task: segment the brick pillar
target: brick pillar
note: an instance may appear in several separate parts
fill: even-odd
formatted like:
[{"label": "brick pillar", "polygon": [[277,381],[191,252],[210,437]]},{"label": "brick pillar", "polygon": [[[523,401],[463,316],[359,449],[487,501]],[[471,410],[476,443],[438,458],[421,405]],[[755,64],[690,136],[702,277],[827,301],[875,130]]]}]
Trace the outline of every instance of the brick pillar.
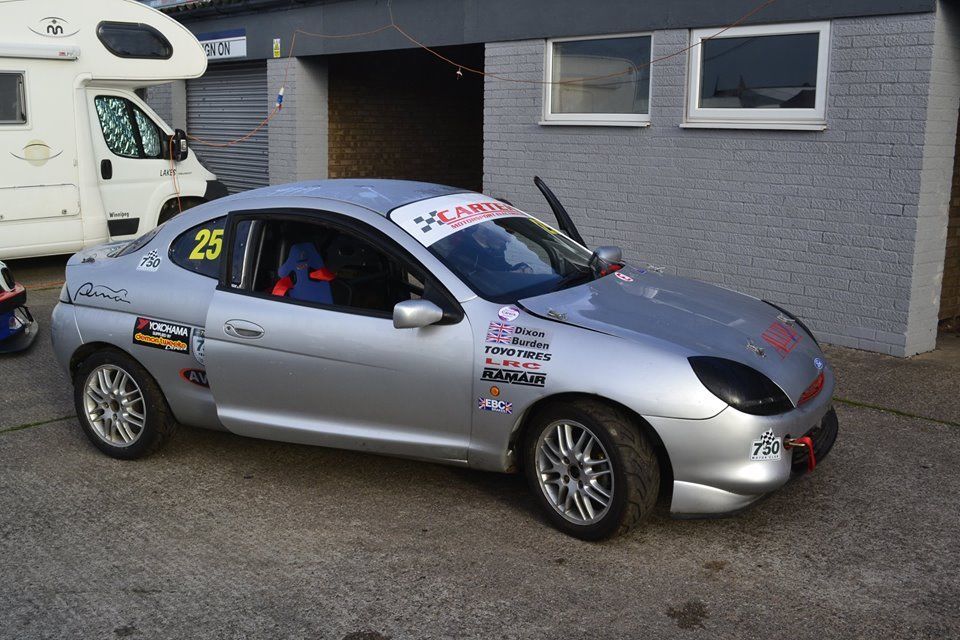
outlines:
[{"label": "brick pillar", "polygon": [[268,128],[269,152],[269,176],[271,185],[305,180],[324,179],[328,176],[328,84],[327,61],[321,58],[283,58],[268,60],[267,65],[269,110],[273,110],[279,89],[286,79],[283,110],[270,121]]},{"label": "brick pillar", "polygon": [[186,129],[186,81],[179,80],[160,85],[152,86],[146,89],[145,99],[148,105],[168,124],[174,128]]}]

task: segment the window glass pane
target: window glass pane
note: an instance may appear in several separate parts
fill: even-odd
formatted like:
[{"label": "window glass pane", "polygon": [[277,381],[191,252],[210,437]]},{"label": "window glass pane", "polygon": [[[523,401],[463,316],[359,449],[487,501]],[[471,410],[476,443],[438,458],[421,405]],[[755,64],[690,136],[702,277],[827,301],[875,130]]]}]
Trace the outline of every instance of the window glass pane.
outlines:
[{"label": "window glass pane", "polygon": [[[651,40],[649,36],[557,42],[553,43],[552,60],[552,81],[570,83],[551,85],[551,114],[591,113],[602,114],[647,114],[649,110],[649,69]],[[593,78],[582,82],[569,82],[585,78]]]},{"label": "window glass pane", "polygon": [[268,220],[263,223],[263,237],[255,275],[249,287],[253,291],[287,299],[390,315],[396,303],[425,295],[420,274],[411,274],[402,263],[360,236],[334,227],[313,223]]},{"label": "window glass pane", "polygon": [[702,65],[699,106],[703,108],[760,109],[814,109],[816,100],[819,33],[719,38],[705,41],[701,45]]},{"label": "window glass pane", "polygon": [[5,124],[17,123],[21,124],[25,122],[25,111],[23,103],[22,78],[22,74],[15,74],[5,73],[0,75],[0,123],[7,123]]},{"label": "window glass pane", "polygon": [[[223,240],[225,217],[219,217],[194,227],[177,237],[170,246],[169,257],[173,263],[183,268],[211,278],[219,278],[220,262],[221,257],[224,253]],[[238,238],[243,244],[234,254],[242,261],[246,239],[246,234],[238,233]],[[233,270],[238,279],[242,269],[238,267]]]},{"label": "window glass pane", "polygon": [[161,59],[169,59],[172,54],[172,48],[169,42],[159,31],[148,25],[130,23],[104,22],[99,25],[97,33],[101,41],[108,50],[116,56],[130,58]]},{"label": "window glass pane", "polygon": [[160,134],[155,124],[143,113],[138,109],[134,107],[134,112],[143,146],[144,156],[152,158],[156,158],[160,157],[162,148]]},{"label": "window glass pane", "polygon": [[129,117],[126,100],[118,97],[99,96],[94,100],[106,144],[113,153],[122,157],[139,158],[139,151],[133,127]]}]

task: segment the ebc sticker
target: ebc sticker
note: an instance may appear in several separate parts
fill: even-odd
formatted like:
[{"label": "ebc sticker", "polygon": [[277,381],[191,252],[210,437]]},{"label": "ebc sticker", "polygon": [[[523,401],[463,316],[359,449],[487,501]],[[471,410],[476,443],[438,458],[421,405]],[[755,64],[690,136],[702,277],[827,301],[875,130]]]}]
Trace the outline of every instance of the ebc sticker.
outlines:
[{"label": "ebc sticker", "polygon": [[155,272],[158,270],[161,264],[161,260],[159,250],[155,249],[142,256],[137,267],[136,271]]},{"label": "ebc sticker", "polygon": [[167,322],[138,317],[136,320],[133,335],[133,343],[162,350],[180,353],[190,353],[190,328],[186,326]]},{"label": "ebc sticker", "polygon": [[479,397],[478,400],[478,409],[484,411],[488,411],[505,414],[509,415],[513,413],[513,403],[495,399]]},{"label": "ebc sticker", "polygon": [[490,220],[507,217],[531,217],[518,209],[505,203],[476,194],[455,194],[426,200],[399,207],[390,216],[391,220],[424,245],[428,247],[440,240],[468,227]]},{"label": "ebc sticker", "polygon": [[181,378],[190,383],[204,388],[209,388],[209,385],[206,371],[201,369],[191,369],[187,368],[180,371]]},{"label": "ebc sticker", "polygon": [[781,459],[782,447],[781,441],[779,437],[775,436],[772,430],[768,430],[762,434],[760,438],[751,444],[750,461],[775,461]]}]

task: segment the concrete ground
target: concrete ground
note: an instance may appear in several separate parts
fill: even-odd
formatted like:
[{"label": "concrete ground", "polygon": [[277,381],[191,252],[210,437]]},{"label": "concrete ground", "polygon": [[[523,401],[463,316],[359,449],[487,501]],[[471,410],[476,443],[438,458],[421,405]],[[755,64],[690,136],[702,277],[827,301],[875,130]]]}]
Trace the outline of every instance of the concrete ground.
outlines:
[{"label": "concrete ground", "polygon": [[0,361],[0,638],[424,638],[641,638],[775,637],[824,639],[861,637],[943,638],[960,636],[959,474],[955,470],[960,437],[960,346],[950,341],[944,350],[905,361],[832,347],[827,353],[839,371],[838,410],[842,429],[836,448],[821,466],[736,518],[674,522],[662,506],[647,525],[631,535],[603,544],[584,543],[557,533],[543,521],[521,478],[332,450],[267,442],[184,428],[161,453],[137,462],[121,462],[101,455],[86,441],[73,415],[70,386],[53,361],[47,330],[59,288],[57,261],[12,264],[19,277],[34,285],[29,302],[44,328],[33,351]]}]

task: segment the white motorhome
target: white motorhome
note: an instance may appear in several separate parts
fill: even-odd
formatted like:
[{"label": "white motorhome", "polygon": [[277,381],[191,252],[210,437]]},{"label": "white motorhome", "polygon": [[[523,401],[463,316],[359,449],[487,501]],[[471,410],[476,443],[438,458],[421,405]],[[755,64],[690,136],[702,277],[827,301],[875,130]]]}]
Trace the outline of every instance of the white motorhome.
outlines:
[{"label": "white motorhome", "polygon": [[225,188],[187,149],[185,132],[172,130],[135,92],[137,88],[203,75],[207,65],[205,52],[193,34],[169,17],[134,0],[0,0],[0,237],[0,259],[69,253],[112,239],[124,239],[141,234],[191,205],[226,194]]}]

